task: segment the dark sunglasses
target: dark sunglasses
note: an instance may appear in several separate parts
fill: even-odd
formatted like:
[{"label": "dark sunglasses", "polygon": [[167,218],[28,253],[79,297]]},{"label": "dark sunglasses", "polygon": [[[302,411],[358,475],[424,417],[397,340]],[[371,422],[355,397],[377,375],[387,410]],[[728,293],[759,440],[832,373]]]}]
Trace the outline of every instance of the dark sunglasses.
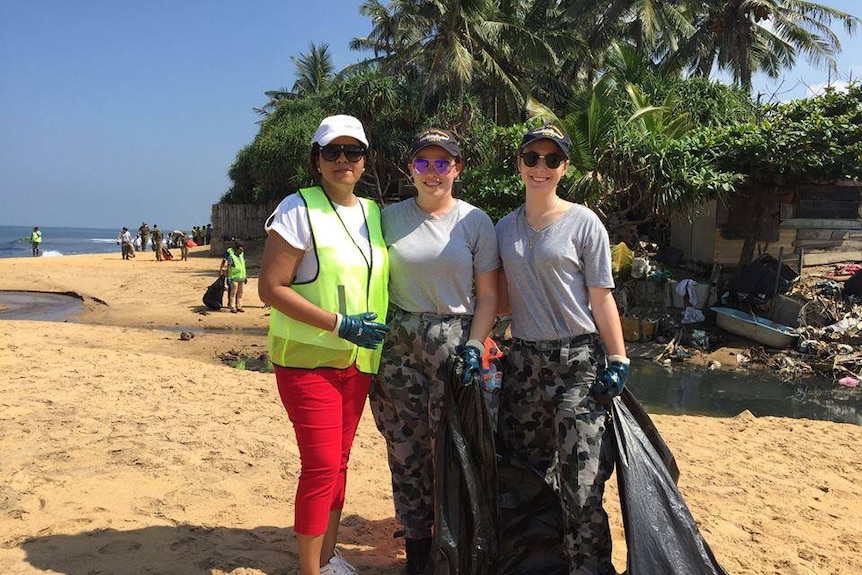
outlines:
[{"label": "dark sunglasses", "polygon": [[343,151],[345,157],[349,162],[353,163],[357,162],[366,155],[366,148],[362,146],[352,145],[328,145],[320,148],[320,156],[325,160],[329,162],[333,162],[337,161]]},{"label": "dark sunglasses", "polygon": [[547,168],[552,169],[556,169],[566,158],[563,154],[557,153],[552,153],[545,155],[541,155],[533,151],[519,153],[525,166],[530,167],[535,167],[538,163],[539,159],[544,159],[544,162]]},{"label": "dark sunglasses", "polygon": [[446,159],[440,159],[430,160],[422,158],[418,158],[413,160],[412,164],[414,172],[419,175],[424,174],[428,171],[429,167],[433,166],[433,170],[440,175],[445,175],[450,172],[454,163]]}]

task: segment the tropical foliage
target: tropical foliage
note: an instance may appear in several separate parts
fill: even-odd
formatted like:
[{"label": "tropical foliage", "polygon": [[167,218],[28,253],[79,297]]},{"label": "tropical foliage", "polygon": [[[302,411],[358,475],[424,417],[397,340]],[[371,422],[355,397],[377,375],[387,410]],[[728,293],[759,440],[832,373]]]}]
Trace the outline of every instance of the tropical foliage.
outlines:
[{"label": "tropical foliage", "polygon": [[[484,208],[495,220],[522,202],[522,188],[513,163],[519,139],[527,127],[550,121],[563,125],[573,139],[571,169],[562,185],[571,198],[595,208],[614,234],[627,239],[645,225],[659,225],[663,219],[712,198],[729,196],[744,182],[860,177],[860,87],[777,106],[753,102],[749,93],[754,72],[777,76],[801,57],[830,68],[841,45],[830,27],[835,22],[853,34],[860,20],[828,6],[800,0],[604,0],[364,0],[357,8],[373,22],[369,35],[349,43],[367,58],[336,71],[328,44],[310,44],[309,51],[291,58],[296,73],[292,88],[267,91],[258,135],[240,151],[228,174],[233,184],[222,202],[271,202],[313,181],[308,172],[308,141],[322,116],[347,112],[363,120],[375,155],[359,192],[384,202],[409,193],[405,154],[412,134],[433,124],[454,130],[462,143],[466,162],[457,188],[464,198]],[[733,78],[733,87],[707,79],[718,70]]]},{"label": "tropical foliage", "polygon": [[824,64],[834,70],[835,66],[834,55],[841,49],[838,37],[829,26],[836,20],[850,33],[858,26],[858,19],[842,11],[817,3],[800,0],[705,0],[698,2],[692,13],[694,32],[682,41],[677,49],[667,53],[662,66],[671,69],[690,69],[700,75],[708,75],[716,67],[732,74],[734,81],[749,90],[753,73],[758,71],[766,73],[770,77],[778,77],[781,71],[792,66],[801,53],[814,64]]}]

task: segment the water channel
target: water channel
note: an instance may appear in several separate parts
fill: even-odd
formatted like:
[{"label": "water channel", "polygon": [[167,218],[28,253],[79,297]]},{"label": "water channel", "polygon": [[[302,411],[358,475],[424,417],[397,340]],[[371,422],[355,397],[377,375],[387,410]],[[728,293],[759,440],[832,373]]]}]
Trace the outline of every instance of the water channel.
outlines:
[{"label": "water channel", "polygon": [[[651,413],[682,414],[732,417],[747,409],[756,416],[771,416],[814,419],[862,425],[862,388],[850,389],[825,384],[787,383],[760,370],[730,371],[712,371],[682,367],[666,368],[648,361],[635,361],[628,386]],[[70,321],[84,310],[80,299],[66,295],[35,292],[0,292],[0,319],[55,321]],[[200,327],[171,327],[171,331],[201,332]],[[265,333],[265,326],[253,329],[255,334]]]},{"label": "water channel", "polygon": [[729,371],[712,371],[680,367],[670,370],[651,362],[633,362],[633,370],[628,386],[651,413],[702,415],[732,417],[747,409],[757,417],[768,416],[804,418],[862,425],[862,390],[811,382],[787,383],[761,370]]},{"label": "water channel", "polygon": [[83,301],[76,297],[57,293],[0,291],[0,319],[15,320],[29,320],[62,322],[84,311]]}]

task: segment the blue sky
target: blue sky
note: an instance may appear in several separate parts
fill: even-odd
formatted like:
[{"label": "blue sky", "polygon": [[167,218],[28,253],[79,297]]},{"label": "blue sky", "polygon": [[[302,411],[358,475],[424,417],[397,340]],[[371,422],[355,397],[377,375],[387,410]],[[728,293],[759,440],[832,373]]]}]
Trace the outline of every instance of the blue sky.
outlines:
[{"label": "blue sky", "polygon": [[[0,0],[0,225],[100,227],[137,227],[143,220],[167,229],[181,229],[209,222],[211,207],[230,185],[226,174],[238,150],[253,140],[259,117],[252,109],[265,103],[264,90],[292,87],[295,69],[289,57],[308,51],[310,42],[329,44],[337,69],[363,57],[347,48],[350,39],[368,34],[372,23],[359,14],[360,0],[327,0],[303,2],[287,0]],[[787,73],[777,100],[805,97],[806,87],[825,83],[828,73],[801,64]],[[862,35],[844,39],[837,78],[862,77]],[[862,16],[859,0],[826,0],[826,4]],[[770,99],[778,84],[755,79],[755,89]]]}]

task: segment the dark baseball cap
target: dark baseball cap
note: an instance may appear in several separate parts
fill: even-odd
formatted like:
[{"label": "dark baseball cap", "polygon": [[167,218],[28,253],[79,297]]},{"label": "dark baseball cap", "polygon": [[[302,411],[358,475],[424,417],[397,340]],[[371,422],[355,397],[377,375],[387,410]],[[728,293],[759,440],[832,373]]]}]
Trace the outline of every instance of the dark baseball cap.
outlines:
[{"label": "dark baseball cap", "polygon": [[569,148],[571,141],[567,134],[561,129],[553,125],[546,125],[541,127],[532,129],[524,134],[521,142],[520,151],[531,143],[541,140],[548,140],[556,143],[566,157],[570,158]]},{"label": "dark baseball cap", "polygon": [[439,146],[455,157],[461,158],[461,152],[456,137],[451,131],[435,128],[431,128],[421,132],[416,136],[411,144],[408,155],[412,158],[421,150],[427,147],[434,146]]}]

